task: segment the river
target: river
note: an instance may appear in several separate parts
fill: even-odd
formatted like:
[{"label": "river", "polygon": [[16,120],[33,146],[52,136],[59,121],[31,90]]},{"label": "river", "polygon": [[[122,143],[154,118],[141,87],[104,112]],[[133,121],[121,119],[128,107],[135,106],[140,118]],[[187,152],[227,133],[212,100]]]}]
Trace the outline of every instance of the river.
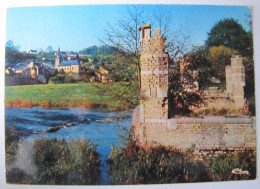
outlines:
[{"label": "river", "polygon": [[[104,109],[96,108],[71,108],[66,110],[44,109],[37,107],[32,108],[19,108],[21,109],[9,108],[5,108],[5,123],[6,127],[13,127],[18,134],[23,138],[29,139],[41,137],[55,137],[59,139],[73,140],[74,139],[90,139],[92,143],[98,144],[97,150],[101,155],[101,180],[99,184],[103,185],[110,184],[110,179],[107,173],[107,168],[106,161],[112,148],[112,144],[118,144],[118,134],[123,134],[122,126],[129,129],[132,123],[131,114],[130,112],[108,112]],[[73,123],[78,123],[73,126],[59,129],[55,132],[37,134],[37,133],[46,131],[58,125]]]}]

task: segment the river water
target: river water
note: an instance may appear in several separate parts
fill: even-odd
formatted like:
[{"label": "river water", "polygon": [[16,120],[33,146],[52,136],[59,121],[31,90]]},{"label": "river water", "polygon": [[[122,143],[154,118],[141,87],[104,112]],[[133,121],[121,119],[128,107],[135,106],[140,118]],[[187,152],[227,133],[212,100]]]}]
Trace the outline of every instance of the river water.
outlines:
[{"label": "river water", "polygon": [[[122,134],[124,133],[121,127],[129,129],[132,123],[131,114],[130,112],[115,112],[109,113],[104,110],[106,109],[100,109],[72,108],[65,110],[44,109],[37,107],[32,108],[19,108],[21,109],[9,108],[5,108],[5,123],[6,127],[13,127],[17,133],[19,133],[22,138],[26,138],[32,141],[32,138],[47,137],[55,137],[59,139],[73,140],[74,139],[90,139],[92,143],[98,144],[97,150],[101,155],[101,180],[99,184],[110,184],[110,179],[107,173],[107,168],[106,161],[112,149],[112,144],[118,144],[118,134]],[[68,124],[73,122],[78,124],[74,126],[59,129],[55,132],[50,133],[38,134],[37,133],[45,131],[59,125]]]}]

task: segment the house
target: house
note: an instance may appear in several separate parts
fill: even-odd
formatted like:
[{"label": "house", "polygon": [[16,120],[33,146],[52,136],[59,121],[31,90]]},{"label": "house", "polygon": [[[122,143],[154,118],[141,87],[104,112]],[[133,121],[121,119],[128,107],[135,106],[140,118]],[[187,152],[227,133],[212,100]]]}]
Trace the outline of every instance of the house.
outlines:
[{"label": "house", "polygon": [[37,80],[37,82],[44,83],[46,83],[48,79],[48,77],[54,73],[55,71],[54,67],[46,63],[36,63],[32,61],[30,62],[18,63],[13,66],[7,68],[5,71],[6,74],[12,76],[10,77],[16,78],[21,80],[26,79],[30,79]]},{"label": "house", "polygon": [[[78,58],[74,59],[71,58],[73,57],[68,57],[65,59],[61,52],[60,53],[60,49],[55,60],[55,69],[59,71],[63,70],[64,71],[69,74],[75,79],[80,79],[80,74],[79,76],[80,68],[80,64]],[[78,57],[77,55],[76,57]]]},{"label": "house", "polygon": [[29,54],[37,54],[37,50],[32,50],[32,48],[29,52]]}]

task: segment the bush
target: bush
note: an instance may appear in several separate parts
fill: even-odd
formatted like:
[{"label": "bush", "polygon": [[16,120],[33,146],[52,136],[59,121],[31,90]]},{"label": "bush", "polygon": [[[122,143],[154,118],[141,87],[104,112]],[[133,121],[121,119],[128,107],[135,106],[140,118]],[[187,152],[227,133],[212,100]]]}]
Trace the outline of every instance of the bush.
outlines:
[{"label": "bush", "polygon": [[[164,147],[158,147],[147,150],[139,147],[130,139],[123,146],[119,147],[114,146],[112,151],[107,161],[108,165],[108,172],[112,179],[112,184],[158,184],[167,183],[190,182],[194,182],[209,181],[210,179],[207,171],[205,167],[202,163],[198,162],[193,162],[190,157],[188,153],[187,154],[176,152]],[[129,139],[130,134],[127,138]]]},{"label": "bush", "polygon": [[6,152],[5,159],[7,164],[10,164],[14,162],[16,154],[17,154],[19,138],[19,136],[14,130],[14,128],[5,127],[5,148]]},{"label": "bush", "polygon": [[64,83],[74,83],[75,81],[72,76],[68,74],[62,69],[62,70],[57,73],[53,78],[51,78],[49,82],[57,84]]},{"label": "bush", "polygon": [[19,168],[19,166],[7,171],[7,182],[11,183],[30,184],[78,184],[76,185],[85,184],[95,184],[99,181],[100,177],[100,155],[96,151],[97,146],[93,144],[88,141],[82,140],[76,140],[68,142],[64,140],[58,140],[55,138],[51,139],[42,139],[32,142],[24,141],[25,146],[26,145],[25,149],[29,149],[32,155],[30,158],[28,150],[20,149],[21,153],[27,153],[25,154],[19,154],[23,156],[28,156],[26,161],[31,162],[30,165],[35,165],[34,174],[28,175],[24,169],[25,168]]}]

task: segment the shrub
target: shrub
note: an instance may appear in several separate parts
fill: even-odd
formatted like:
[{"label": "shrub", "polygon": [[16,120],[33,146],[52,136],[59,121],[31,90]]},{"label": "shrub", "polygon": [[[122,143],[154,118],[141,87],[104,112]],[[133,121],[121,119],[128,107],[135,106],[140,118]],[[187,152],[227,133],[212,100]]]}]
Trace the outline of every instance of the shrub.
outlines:
[{"label": "shrub", "polygon": [[14,162],[15,158],[18,148],[19,136],[14,130],[14,128],[5,127],[5,149],[6,153],[5,158],[7,164],[10,164]]},{"label": "shrub", "polygon": [[23,171],[17,168],[14,168],[10,170],[11,171],[6,172],[6,181],[7,183],[18,184],[28,184],[30,179],[30,176],[29,176]]},{"label": "shrub", "polygon": [[62,70],[58,72],[55,76],[51,78],[49,82],[57,84],[62,83],[74,83],[75,81],[72,76],[68,74],[62,69]]},{"label": "shrub", "polygon": [[167,183],[190,182],[209,181],[210,179],[207,171],[205,167],[202,163],[198,162],[193,162],[188,154],[172,151],[170,149],[163,147],[158,147],[146,150],[137,146],[132,140],[128,140],[128,142],[124,145],[120,147],[114,147],[107,161],[108,165],[108,172],[111,176],[113,184],[158,184]]},{"label": "shrub", "polygon": [[75,184],[79,185],[82,184],[95,184],[99,181],[100,177],[100,155],[96,151],[97,146],[93,144],[88,141],[82,140],[76,140],[67,142],[66,140],[58,140],[55,138],[50,139],[44,139],[36,140],[32,143],[28,141],[24,141],[26,146],[25,148],[29,150],[20,150],[21,156],[27,156],[30,149],[32,156],[28,156],[26,161],[31,162],[30,165],[35,165],[34,173],[30,175],[25,171],[22,165],[13,168],[7,171],[6,178],[7,176],[7,182],[11,183],[30,184]]}]

